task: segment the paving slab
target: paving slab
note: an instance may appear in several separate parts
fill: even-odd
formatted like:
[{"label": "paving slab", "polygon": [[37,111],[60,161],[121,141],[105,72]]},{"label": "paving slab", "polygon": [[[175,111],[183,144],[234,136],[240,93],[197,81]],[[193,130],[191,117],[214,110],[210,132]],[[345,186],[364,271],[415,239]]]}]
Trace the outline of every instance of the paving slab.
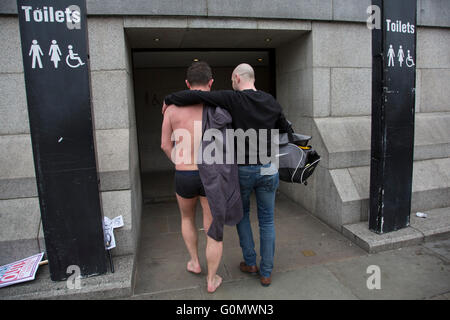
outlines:
[{"label": "paving slab", "polygon": [[438,239],[450,235],[450,207],[441,208],[424,211],[428,217],[424,218],[417,217],[415,213],[411,214],[411,227],[419,231],[424,235],[425,241],[431,241],[434,239]]},{"label": "paving slab", "polygon": [[[415,247],[402,248],[354,258],[344,261],[323,265],[328,269],[360,299],[392,299],[396,300],[413,299],[423,299],[446,293],[450,291],[450,265],[445,261],[422,246],[413,246]],[[368,266],[378,266],[380,271],[380,289],[368,289],[367,283],[369,278],[374,272],[368,272]]]},{"label": "paving slab", "polygon": [[[206,237],[202,230],[201,211],[198,206],[196,223],[199,230],[198,247],[199,257],[203,271],[201,275],[194,275],[186,271],[186,266],[189,256],[182,237],[177,203],[147,205],[142,216],[142,231],[137,266],[135,295],[142,298],[157,299],[165,297],[169,300],[173,297],[190,295],[182,291],[202,286],[205,293],[206,261],[205,257]],[[276,202],[275,219],[276,245],[274,274],[295,270],[302,267],[349,258],[366,254],[363,250],[296,204],[283,195],[278,193]],[[223,255],[219,269],[218,274],[223,277],[225,283],[238,280],[254,280],[255,276],[243,273],[239,269],[239,264],[243,259],[236,227],[225,226]],[[259,232],[255,199],[252,197],[250,217],[255,243],[255,250],[258,254],[257,263],[259,263]],[[308,250],[315,253],[309,256],[302,253]]]},{"label": "paving slab", "polygon": [[[136,281],[134,294],[152,293],[170,290],[177,290],[201,286],[206,284],[207,268],[205,259],[200,259],[200,265],[203,271],[199,274],[194,274],[186,270],[186,265],[190,258],[188,252],[177,254],[169,254],[163,257],[157,257],[141,258],[138,262],[136,273]],[[219,266],[217,273],[221,275],[225,281],[231,279],[222,262]]]},{"label": "paving slab", "polygon": [[448,262],[450,262],[450,238],[445,240],[438,241],[427,243],[423,245],[426,249],[427,248],[437,254]]},{"label": "paving slab", "polygon": [[140,294],[134,295],[131,297],[125,299],[127,300],[204,300],[204,296],[202,292],[204,288],[196,287],[195,288],[191,288],[178,290],[174,290],[154,293],[148,294]]},{"label": "paving slab", "polygon": [[321,266],[316,266],[312,267],[307,267],[293,271],[274,273],[272,276],[272,284],[268,287],[262,287],[257,277],[233,281],[226,282],[213,294],[207,295],[205,299],[218,300],[297,300],[309,299],[314,300],[319,299],[323,300],[334,299],[338,300],[345,299],[357,299],[357,297],[328,270]]}]

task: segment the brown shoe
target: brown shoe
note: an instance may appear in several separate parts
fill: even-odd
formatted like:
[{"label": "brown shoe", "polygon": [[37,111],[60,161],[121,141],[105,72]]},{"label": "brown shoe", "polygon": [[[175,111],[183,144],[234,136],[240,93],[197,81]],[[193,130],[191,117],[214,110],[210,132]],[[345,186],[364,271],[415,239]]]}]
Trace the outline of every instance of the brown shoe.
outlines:
[{"label": "brown shoe", "polygon": [[271,277],[262,277],[261,275],[260,279],[261,285],[265,287],[266,287],[270,286],[271,282]]},{"label": "brown shoe", "polygon": [[240,265],[240,270],[245,273],[249,273],[253,275],[257,274],[258,272],[258,268],[255,264],[255,266],[247,266],[245,262],[241,262]]}]

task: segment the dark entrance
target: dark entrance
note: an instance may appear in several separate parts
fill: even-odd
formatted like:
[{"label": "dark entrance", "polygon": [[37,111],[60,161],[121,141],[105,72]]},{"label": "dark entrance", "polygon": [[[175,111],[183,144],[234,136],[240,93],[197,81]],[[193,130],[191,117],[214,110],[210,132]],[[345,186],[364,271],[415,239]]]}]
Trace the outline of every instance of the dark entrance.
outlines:
[{"label": "dark entrance", "polygon": [[135,98],[136,118],[138,134],[139,150],[144,204],[171,201],[175,201],[173,181],[174,167],[161,149],[161,128],[162,120],[161,109],[164,97],[172,92],[186,89],[185,82],[186,69],[195,60],[205,61],[209,63],[213,72],[214,81],[212,90],[231,89],[231,73],[236,66],[241,63],[249,63],[254,67],[256,76],[256,85],[257,89],[275,94],[275,63],[273,50],[257,50],[253,49],[245,50],[220,50],[216,49],[208,51],[192,49],[194,50],[133,50],[133,67]]}]

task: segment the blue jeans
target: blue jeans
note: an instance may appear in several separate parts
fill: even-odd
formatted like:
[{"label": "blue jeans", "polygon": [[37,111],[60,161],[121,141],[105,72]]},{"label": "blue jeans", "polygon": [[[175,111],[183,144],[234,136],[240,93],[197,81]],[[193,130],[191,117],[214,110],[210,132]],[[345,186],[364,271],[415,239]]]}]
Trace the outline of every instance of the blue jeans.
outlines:
[{"label": "blue jeans", "polygon": [[260,254],[261,258],[260,267],[260,275],[264,277],[270,277],[273,267],[275,244],[274,212],[275,202],[275,196],[279,183],[279,176],[278,172],[268,175],[261,175],[261,168],[270,166],[270,164],[262,166],[261,165],[239,166],[239,174],[241,197],[242,197],[244,214],[242,219],[237,226],[239,237],[245,263],[249,266],[256,266],[256,254],[249,214],[250,210],[250,197],[253,190],[255,191],[257,204],[257,212],[259,225],[260,239]]}]

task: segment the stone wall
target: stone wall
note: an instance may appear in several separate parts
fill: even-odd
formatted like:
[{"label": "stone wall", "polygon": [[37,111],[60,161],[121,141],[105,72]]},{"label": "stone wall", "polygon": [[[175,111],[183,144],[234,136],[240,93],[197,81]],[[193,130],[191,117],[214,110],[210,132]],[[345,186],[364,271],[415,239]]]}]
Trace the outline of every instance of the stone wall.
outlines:
[{"label": "stone wall", "polygon": [[[288,109],[288,115],[297,131],[314,136],[311,142],[322,157],[321,163],[307,187],[282,183],[281,190],[323,220],[338,230],[344,225],[368,220],[371,125],[371,34],[365,24],[313,22],[311,34],[306,35],[294,42],[277,50],[278,72],[277,90],[280,94],[279,99]],[[449,69],[450,53],[450,30],[446,28],[419,27],[417,37],[416,113],[412,211],[450,206],[450,181],[448,173],[450,164],[450,136],[447,131],[450,124],[450,99],[449,95],[450,81]]]}]

